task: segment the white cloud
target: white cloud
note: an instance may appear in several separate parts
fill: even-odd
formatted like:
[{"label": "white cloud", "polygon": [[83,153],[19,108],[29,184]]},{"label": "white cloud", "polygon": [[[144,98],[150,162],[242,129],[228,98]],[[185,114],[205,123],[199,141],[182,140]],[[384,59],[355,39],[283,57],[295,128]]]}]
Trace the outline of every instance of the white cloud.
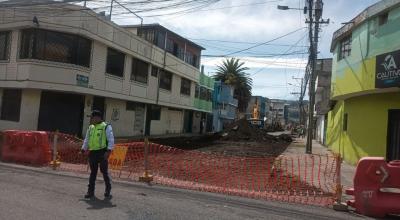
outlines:
[{"label": "white cloud", "polygon": [[[277,10],[277,5],[286,5],[293,8],[302,8],[305,0],[283,0],[265,4],[259,4],[252,7],[242,7],[219,10],[199,11],[181,16],[160,17],[152,19],[145,18],[145,23],[152,23],[157,22],[185,37],[201,39],[215,39],[229,41],[265,42],[292,31],[305,26],[305,18],[301,10],[291,10],[283,11]],[[250,68],[249,74],[259,72],[253,76],[254,83],[253,94],[258,95],[263,95],[270,98],[285,98],[292,99],[297,98],[289,93],[296,92],[298,88],[287,85],[298,83],[290,77],[294,76],[298,77],[304,75],[304,68],[306,64],[307,55],[303,55],[277,58],[250,58],[248,54],[235,54]],[[325,0],[323,18],[331,20],[330,24],[321,27],[321,31],[318,57],[323,58],[328,58],[332,56],[330,52],[330,45],[333,32],[342,26],[341,23],[350,20],[363,10],[379,0]],[[223,55],[250,46],[237,44],[226,44],[219,42],[207,42],[193,40],[197,43],[201,44],[207,49],[203,54]],[[292,45],[305,36],[297,45],[307,45],[308,38],[305,29],[273,42],[281,44]],[[248,52],[263,54],[278,54],[285,53],[290,47],[283,47],[262,46]],[[260,0],[222,0],[218,3],[211,5],[208,9],[261,2]],[[208,58],[202,57],[202,63],[206,68],[206,73],[213,73],[216,66],[225,58]],[[290,48],[289,53],[300,49]]]}]

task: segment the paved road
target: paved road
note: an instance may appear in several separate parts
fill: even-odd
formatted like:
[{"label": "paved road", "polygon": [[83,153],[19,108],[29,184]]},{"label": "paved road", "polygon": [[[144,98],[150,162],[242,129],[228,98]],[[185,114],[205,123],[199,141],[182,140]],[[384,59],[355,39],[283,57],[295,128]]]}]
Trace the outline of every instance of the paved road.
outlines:
[{"label": "paved road", "polygon": [[69,176],[34,170],[30,170],[7,166],[0,164],[0,219],[26,220],[33,219],[47,220],[62,219],[94,219],[98,220],[105,219],[223,219],[231,220],[238,219],[358,219],[365,219],[354,214],[337,212],[330,209],[324,208],[263,201],[198,192],[189,191],[158,186],[149,186],[138,183],[114,183],[113,193],[114,197],[111,201],[104,201],[102,195],[103,183],[99,181],[97,193],[98,198],[94,201],[89,201],[82,199],[85,191],[87,182],[86,178]]}]

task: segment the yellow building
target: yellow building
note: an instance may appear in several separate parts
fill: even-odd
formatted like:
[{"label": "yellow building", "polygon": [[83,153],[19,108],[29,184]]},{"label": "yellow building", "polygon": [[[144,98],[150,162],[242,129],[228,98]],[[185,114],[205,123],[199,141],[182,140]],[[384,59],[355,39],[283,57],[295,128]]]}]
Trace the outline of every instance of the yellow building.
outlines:
[{"label": "yellow building", "polygon": [[400,1],[381,1],[368,8],[340,29],[334,33],[331,49],[333,56],[331,96],[331,110],[328,115],[327,138],[326,144],[334,151],[340,153],[346,161],[355,164],[363,156],[383,156],[389,160],[400,159],[400,46]]}]

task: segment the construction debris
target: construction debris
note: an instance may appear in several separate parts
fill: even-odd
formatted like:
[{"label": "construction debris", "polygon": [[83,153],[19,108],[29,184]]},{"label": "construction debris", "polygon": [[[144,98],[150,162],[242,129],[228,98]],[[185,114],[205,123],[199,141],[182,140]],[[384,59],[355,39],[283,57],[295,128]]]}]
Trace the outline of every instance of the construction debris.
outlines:
[{"label": "construction debris", "polygon": [[271,143],[276,142],[292,142],[291,136],[287,134],[282,134],[278,136],[275,136],[268,134],[267,130],[258,128],[257,126],[252,125],[245,119],[241,119],[229,125],[220,135],[222,140],[227,141],[244,141],[267,142]]}]

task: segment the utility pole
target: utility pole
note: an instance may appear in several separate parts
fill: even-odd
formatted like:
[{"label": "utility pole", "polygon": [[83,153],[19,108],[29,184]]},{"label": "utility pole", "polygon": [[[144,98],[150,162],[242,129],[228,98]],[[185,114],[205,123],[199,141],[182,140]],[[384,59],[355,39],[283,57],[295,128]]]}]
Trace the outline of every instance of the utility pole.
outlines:
[{"label": "utility pole", "polygon": [[298,103],[299,109],[299,124],[303,124],[303,97],[302,93],[303,95],[303,90],[304,78],[300,78],[292,77],[293,79],[298,80],[300,79],[301,80],[301,84],[300,89],[301,89],[300,93],[292,93],[290,94],[296,95],[300,95]]},{"label": "utility pole", "polygon": [[[318,49],[319,25],[322,24],[329,24],[329,19],[326,21],[321,19],[323,10],[323,0],[308,0],[309,14],[309,20],[305,22],[309,24],[310,51],[309,63],[310,67],[309,88],[309,112],[307,132],[306,153],[311,155],[312,151],[312,144],[314,125],[314,117],[315,91],[315,85],[316,75],[315,66],[317,57]],[[313,30],[313,25],[314,23],[314,33]]]},{"label": "utility pole", "polygon": [[109,17],[110,22],[112,18],[112,14],[113,8],[114,0],[111,0],[110,12]]}]

